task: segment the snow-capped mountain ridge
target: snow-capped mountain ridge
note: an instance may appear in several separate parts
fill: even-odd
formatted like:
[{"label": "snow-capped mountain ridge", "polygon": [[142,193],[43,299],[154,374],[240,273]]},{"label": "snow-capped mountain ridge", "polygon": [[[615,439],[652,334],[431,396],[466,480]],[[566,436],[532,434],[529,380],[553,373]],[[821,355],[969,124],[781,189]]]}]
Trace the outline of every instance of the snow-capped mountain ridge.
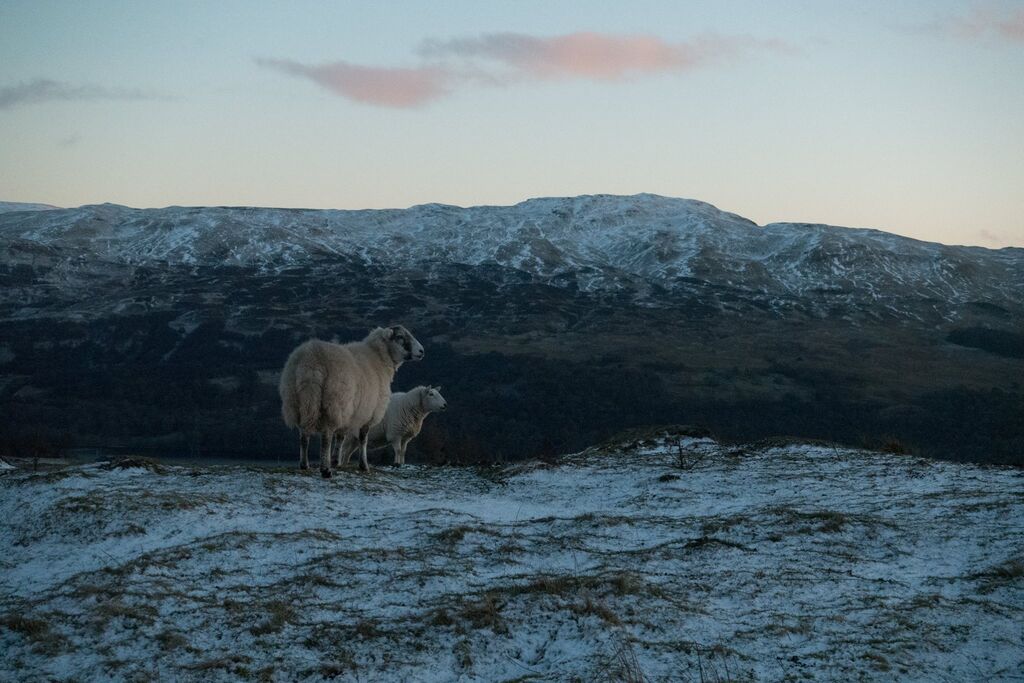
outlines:
[{"label": "snow-capped mountain ridge", "polygon": [[60,208],[52,205],[40,203],[12,202],[0,201],[0,213],[27,211],[37,211],[52,210]]},{"label": "snow-capped mountain ridge", "polygon": [[595,195],[577,197],[532,199],[513,206],[460,207],[429,203],[405,209],[355,210],[274,209],[239,207],[178,207],[139,209],[107,204],[41,212],[17,212],[0,215],[0,245],[56,249],[65,258],[141,265],[153,262],[186,265],[237,265],[272,271],[322,258],[349,258],[390,267],[429,266],[444,263],[474,266],[495,264],[547,278],[576,272],[579,286],[590,289],[612,287],[623,278],[639,278],[671,289],[682,278],[789,296],[810,293],[857,293],[876,300],[898,294],[958,301],[983,300],[1024,302],[1024,250],[953,246],[923,242],[875,230],[800,223],[774,223],[763,226],[700,201],[648,195],[623,196]]}]

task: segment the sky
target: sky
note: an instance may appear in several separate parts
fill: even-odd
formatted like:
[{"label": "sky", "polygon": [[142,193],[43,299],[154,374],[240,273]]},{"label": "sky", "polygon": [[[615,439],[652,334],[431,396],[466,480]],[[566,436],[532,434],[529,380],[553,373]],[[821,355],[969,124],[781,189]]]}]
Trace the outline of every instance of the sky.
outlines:
[{"label": "sky", "polygon": [[107,201],[131,206],[238,205],[326,208],[384,208],[437,202],[461,205],[510,204],[537,196],[652,193],[703,200],[762,224],[785,220],[876,228],[924,240],[992,247],[1024,246],[1024,0],[835,1],[803,0],[691,2],[673,1],[355,2],[163,1],[89,2],[0,0],[0,199],[70,206]]}]

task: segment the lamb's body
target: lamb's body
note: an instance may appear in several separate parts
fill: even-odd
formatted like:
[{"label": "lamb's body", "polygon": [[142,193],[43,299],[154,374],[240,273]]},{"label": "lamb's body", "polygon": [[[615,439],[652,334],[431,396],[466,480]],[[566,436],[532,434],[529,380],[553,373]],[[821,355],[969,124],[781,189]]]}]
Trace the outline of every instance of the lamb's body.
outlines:
[{"label": "lamb's body", "polygon": [[282,401],[282,414],[286,425],[300,431],[300,468],[308,468],[308,444],[310,436],[318,432],[321,436],[321,473],[329,477],[331,472],[331,443],[335,433],[352,435],[363,448],[361,466],[367,470],[366,439],[371,427],[383,419],[390,397],[390,385],[396,371],[404,360],[423,358],[423,348],[404,327],[376,328],[361,342],[339,344],[313,339],[297,347],[288,358],[281,376],[279,390]]},{"label": "lamb's body", "polygon": [[[406,450],[410,441],[419,434],[426,416],[431,412],[445,410],[448,405],[437,387],[419,386],[407,392],[398,392],[392,393],[383,419],[372,426],[368,435],[368,448],[373,449],[381,448],[391,445],[394,452],[394,464],[399,465],[404,464]],[[350,433],[345,438],[339,449],[339,464],[346,464],[357,445]]]}]

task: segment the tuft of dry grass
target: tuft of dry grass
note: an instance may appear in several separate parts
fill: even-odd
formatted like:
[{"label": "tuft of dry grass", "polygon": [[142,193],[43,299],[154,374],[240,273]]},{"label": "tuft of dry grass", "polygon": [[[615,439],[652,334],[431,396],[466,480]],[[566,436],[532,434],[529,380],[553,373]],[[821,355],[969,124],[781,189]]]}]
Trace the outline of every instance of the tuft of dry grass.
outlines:
[{"label": "tuft of dry grass", "polygon": [[501,615],[501,611],[505,603],[501,603],[496,600],[496,596],[492,592],[487,592],[480,599],[463,605],[459,613],[460,617],[471,624],[473,628],[480,629],[488,628],[499,634],[508,634],[508,628]]},{"label": "tuft of dry grass", "polygon": [[463,669],[469,669],[473,666],[472,647],[470,643],[465,639],[460,639],[453,647],[453,653],[458,664]]},{"label": "tuft of dry grass", "polygon": [[364,620],[359,621],[354,628],[355,633],[365,639],[371,639],[381,635],[382,632],[378,629],[376,620]]},{"label": "tuft of dry grass", "polygon": [[1024,576],[1024,560],[1017,558],[1011,558],[1001,563],[993,566],[983,571],[969,575],[969,578],[980,581],[980,592],[988,593],[998,588],[1021,580]]},{"label": "tuft of dry grass", "polygon": [[188,641],[179,633],[169,630],[164,630],[155,636],[156,641],[164,651],[170,651],[184,649],[188,648]]},{"label": "tuft of dry grass", "polygon": [[293,608],[287,603],[275,600],[265,604],[264,607],[268,614],[268,618],[263,622],[251,628],[250,632],[257,636],[280,632],[286,624],[293,623],[297,620],[297,616]]},{"label": "tuft of dry grass", "polygon": [[446,529],[434,535],[434,538],[438,541],[450,545],[455,545],[462,541],[466,535],[474,530],[473,527],[463,525]]},{"label": "tuft of dry grass", "polygon": [[139,457],[123,457],[107,462],[100,467],[105,470],[134,469],[144,469],[156,473],[163,473],[163,469],[155,460]]},{"label": "tuft of dry grass", "polygon": [[253,660],[248,656],[241,654],[233,654],[204,660],[183,666],[186,670],[198,672],[209,672],[217,670],[224,670],[238,677],[247,679],[251,677],[251,672],[246,665]]},{"label": "tuft of dry grass", "polygon": [[0,627],[19,633],[30,641],[37,642],[44,640],[50,637],[51,631],[49,624],[44,621],[10,613],[0,617]]},{"label": "tuft of dry grass", "polygon": [[603,604],[593,600],[588,595],[583,601],[573,604],[570,608],[572,612],[581,616],[596,616],[604,622],[611,625],[620,625],[621,621],[616,614]]},{"label": "tuft of dry grass", "polygon": [[693,549],[716,545],[726,547],[738,549],[751,553],[753,549],[736,542],[711,536],[704,535],[698,538],[691,539],[683,546],[688,549]]},{"label": "tuft of dry grass", "polygon": [[883,655],[872,652],[867,652],[861,658],[869,662],[870,662],[873,668],[879,671],[890,671],[892,667],[888,659]]},{"label": "tuft of dry grass", "polygon": [[455,624],[455,621],[447,610],[441,608],[434,611],[428,622],[431,626],[451,626]]},{"label": "tuft of dry grass", "polygon": [[124,619],[149,624],[153,623],[158,613],[155,607],[147,604],[139,605],[129,605],[116,598],[98,604],[95,612],[104,624],[114,619]]},{"label": "tuft of dry grass", "polygon": [[607,680],[619,683],[646,683],[647,678],[641,666],[631,641],[627,638],[623,637],[619,645],[612,656],[610,664],[606,668]]}]

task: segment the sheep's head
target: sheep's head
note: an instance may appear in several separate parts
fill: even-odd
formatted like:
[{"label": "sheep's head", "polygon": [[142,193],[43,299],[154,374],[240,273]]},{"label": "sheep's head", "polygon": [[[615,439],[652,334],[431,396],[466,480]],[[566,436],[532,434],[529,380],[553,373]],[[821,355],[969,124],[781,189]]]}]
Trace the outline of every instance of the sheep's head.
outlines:
[{"label": "sheep's head", "polygon": [[447,402],[441,394],[440,387],[427,386],[429,387],[420,387],[420,399],[421,407],[428,412],[445,411],[447,406]]},{"label": "sheep's head", "polygon": [[404,326],[398,325],[383,329],[383,335],[389,355],[396,365],[406,361],[415,361],[422,360],[424,353],[423,347]]}]

